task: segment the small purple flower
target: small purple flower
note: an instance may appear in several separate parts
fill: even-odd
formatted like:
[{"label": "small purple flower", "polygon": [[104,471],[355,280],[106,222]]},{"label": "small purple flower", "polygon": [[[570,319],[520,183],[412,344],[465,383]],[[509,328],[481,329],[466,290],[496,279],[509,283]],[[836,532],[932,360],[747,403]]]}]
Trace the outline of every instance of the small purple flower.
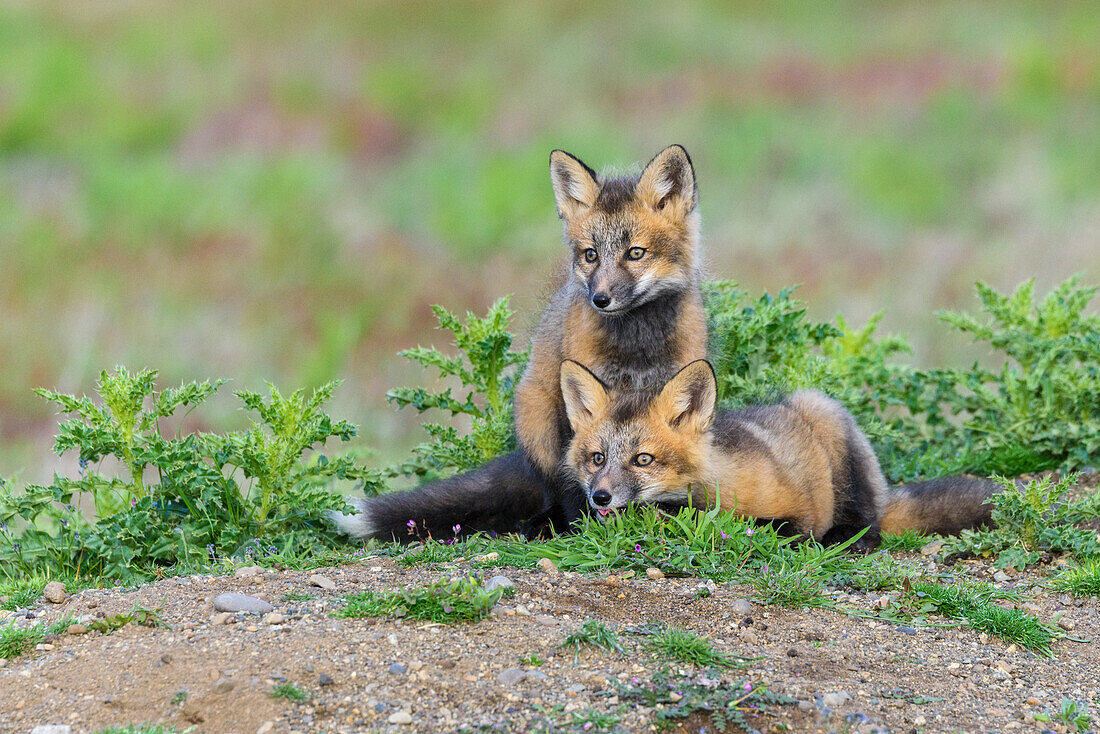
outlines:
[{"label": "small purple flower", "polygon": [[755,533],[755,529],[751,527],[750,527],[746,529],[746,534],[747,536],[751,536]]},{"label": "small purple flower", "polygon": [[592,722],[584,722],[586,723],[582,726],[583,730],[587,731],[591,729],[593,725]]},{"label": "small purple flower", "polygon": [[728,539],[733,536],[731,536],[727,534],[722,531],[720,531],[720,536],[723,540]]},{"label": "small purple flower", "polygon": [[459,524],[455,524],[452,528],[453,533],[456,535],[461,531],[461,525]]},{"label": "small purple flower", "polygon": [[632,678],[632,685],[636,686],[640,684],[640,679],[636,676]]},{"label": "small purple flower", "polygon": [[415,520],[411,519],[406,524],[410,529],[415,528],[416,525]]},{"label": "small purple flower", "polygon": [[136,500],[132,499],[130,503],[131,507],[136,506]]},{"label": "small purple flower", "polygon": [[746,682],[744,685],[744,689],[749,692],[753,691],[752,690],[752,686],[750,682]]},{"label": "small purple flower", "polygon": [[640,544],[636,544],[634,548],[635,552],[640,553],[642,552],[642,548],[641,548]]}]

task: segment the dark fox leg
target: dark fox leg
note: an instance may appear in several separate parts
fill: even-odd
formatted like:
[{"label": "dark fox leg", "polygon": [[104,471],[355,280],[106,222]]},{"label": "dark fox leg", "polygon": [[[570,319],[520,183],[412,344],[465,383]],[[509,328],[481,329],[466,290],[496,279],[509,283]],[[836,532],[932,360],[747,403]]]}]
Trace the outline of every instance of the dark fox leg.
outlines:
[{"label": "dark fox leg", "polygon": [[409,542],[429,537],[444,539],[480,531],[517,532],[524,521],[540,512],[543,506],[546,481],[542,474],[522,453],[517,451],[493,460],[477,469],[410,490],[348,501],[359,511],[355,514],[331,513],[331,517],[343,532],[354,537],[387,539]]}]

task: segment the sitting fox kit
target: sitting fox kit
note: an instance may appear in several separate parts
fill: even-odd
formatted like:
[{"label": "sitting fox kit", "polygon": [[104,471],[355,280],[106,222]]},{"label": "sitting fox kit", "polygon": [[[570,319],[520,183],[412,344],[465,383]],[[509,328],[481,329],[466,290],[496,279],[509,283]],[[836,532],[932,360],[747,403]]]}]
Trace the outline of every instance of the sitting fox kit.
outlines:
[{"label": "sitting fox kit", "polygon": [[564,450],[572,434],[560,391],[559,370],[563,359],[584,362],[603,382],[617,389],[657,389],[685,364],[706,356],[706,321],[699,284],[697,189],[693,165],[684,147],[673,145],[660,152],[636,175],[602,176],[574,156],[557,149],[550,154],[550,173],[558,213],[562,221],[570,258],[531,343],[530,360],[515,393],[515,425],[519,450],[472,471],[405,492],[352,501],[359,513],[332,516],[343,531],[357,537],[412,539],[426,535],[450,537],[456,524],[463,533],[481,530],[512,531],[524,524],[531,533],[548,525],[563,531],[587,509],[587,501],[574,482],[564,481],[560,469]]},{"label": "sitting fox kit", "polygon": [[556,472],[570,434],[559,385],[559,368],[565,358],[586,364],[602,381],[616,389],[658,388],[682,366],[706,355],[706,326],[697,270],[699,228],[695,174],[686,150],[675,144],[659,153],[638,176],[602,177],[578,159],[558,149],[550,155],[550,169],[556,203],[570,257],[564,283],[551,299],[532,342],[530,362],[515,392],[515,420],[518,443],[524,452],[548,475]]},{"label": "sitting fox kit", "polygon": [[689,363],[656,393],[610,391],[597,376],[576,362],[564,361],[560,372],[561,390],[574,434],[564,464],[584,489],[591,507],[602,517],[633,502],[707,507],[715,504],[743,516],[788,522],[798,533],[828,543],[843,541],[868,527],[859,544],[872,547],[877,544],[880,530],[896,533],[906,529],[947,534],[989,522],[990,506],[982,503],[995,490],[992,483],[960,476],[889,489],[869,442],[845,407],[816,390],[797,391],[778,404],[716,413],[717,387],[713,369],[704,359]]}]

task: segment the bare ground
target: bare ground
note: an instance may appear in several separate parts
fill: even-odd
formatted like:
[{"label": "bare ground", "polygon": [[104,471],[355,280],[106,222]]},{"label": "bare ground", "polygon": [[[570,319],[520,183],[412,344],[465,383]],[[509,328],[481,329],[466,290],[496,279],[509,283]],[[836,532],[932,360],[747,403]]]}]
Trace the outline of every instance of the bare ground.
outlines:
[{"label": "bare ground", "polygon": [[[158,723],[199,732],[328,731],[580,730],[594,712],[615,713],[620,731],[651,731],[657,711],[618,699],[612,680],[644,679],[667,664],[642,650],[624,633],[630,655],[585,652],[578,657],[558,647],[563,637],[589,617],[618,628],[658,619],[708,636],[719,651],[760,659],[725,677],[767,687],[798,700],[759,720],[759,730],[900,732],[1040,730],[1058,725],[1033,722],[1032,715],[1057,710],[1062,697],[1096,700],[1100,686],[1100,656],[1094,643],[1059,640],[1053,658],[1041,657],[962,627],[918,627],[914,630],[832,611],[753,606],[748,616],[731,611],[734,601],[752,597],[750,588],[720,585],[708,598],[697,595],[700,579],[631,579],[612,586],[602,577],[502,568],[487,572],[505,574],[515,582],[517,595],[502,600],[489,618],[474,624],[450,626],[407,621],[333,618],[345,594],[366,589],[383,590],[427,583],[456,566],[405,568],[389,558],[369,558],[319,572],[336,581],[335,591],[309,585],[310,572],[271,571],[252,577],[190,577],[167,579],[132,590],[85,590],[56,605],[43,601],[20,613],[19,624],[55,621],[64,614],[106,616],[130,611],[136,605],[159,609],[168,629],[130,625],[112,634],[63,635],[0,668],[0,732],[23,732],[42,724],[69,724],[75,734],[117,724]],[[1048,622],[1060,614],[1072,623],[1074,638],[1093,639],[1100,630],[1096,599],[1077,600],[1029,586],[1039,579],[1025,574],[997,586],[1026,589],[1033,612]],[[267,598],[286,622],[241,615],[224,622],[213,613],[212,598],[227,590]],[[270,697],[274,685],[289,681],[312,696],[306,703]],[[956,564],[955,572],[989,579],[986,563]],[[704,716],[687,720],[678,731],[716,731]],[[846,596],[852,606],[870,611],[875,595]],[[506,681],[508,668],[530,671],[517,682]],[[308,601],[284,601],[288,592],[314,596]],[[520,663],[533,654],[546,662],[539,667]],[[673,664],[672,669],[694,676],[691,666]],[[388,723],[408,713],[411,724]]]}]

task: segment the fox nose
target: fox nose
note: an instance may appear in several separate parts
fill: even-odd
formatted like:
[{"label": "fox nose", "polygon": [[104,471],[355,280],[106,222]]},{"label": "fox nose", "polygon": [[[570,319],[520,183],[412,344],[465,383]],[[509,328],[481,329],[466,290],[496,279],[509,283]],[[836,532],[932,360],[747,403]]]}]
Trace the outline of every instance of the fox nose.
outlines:
[{"label": "fox nose", "polygon": [[594,492],[592,496],[592,500],[596,505],[603,506],[609,505],[613,498],[608,491],[600,489]]},{"label": "fox nose", "polygon": [[592,302],[595,307],[601,309],[606,308],[611,302],[611,298],[606,293],[598,292],[592,296]]}]

